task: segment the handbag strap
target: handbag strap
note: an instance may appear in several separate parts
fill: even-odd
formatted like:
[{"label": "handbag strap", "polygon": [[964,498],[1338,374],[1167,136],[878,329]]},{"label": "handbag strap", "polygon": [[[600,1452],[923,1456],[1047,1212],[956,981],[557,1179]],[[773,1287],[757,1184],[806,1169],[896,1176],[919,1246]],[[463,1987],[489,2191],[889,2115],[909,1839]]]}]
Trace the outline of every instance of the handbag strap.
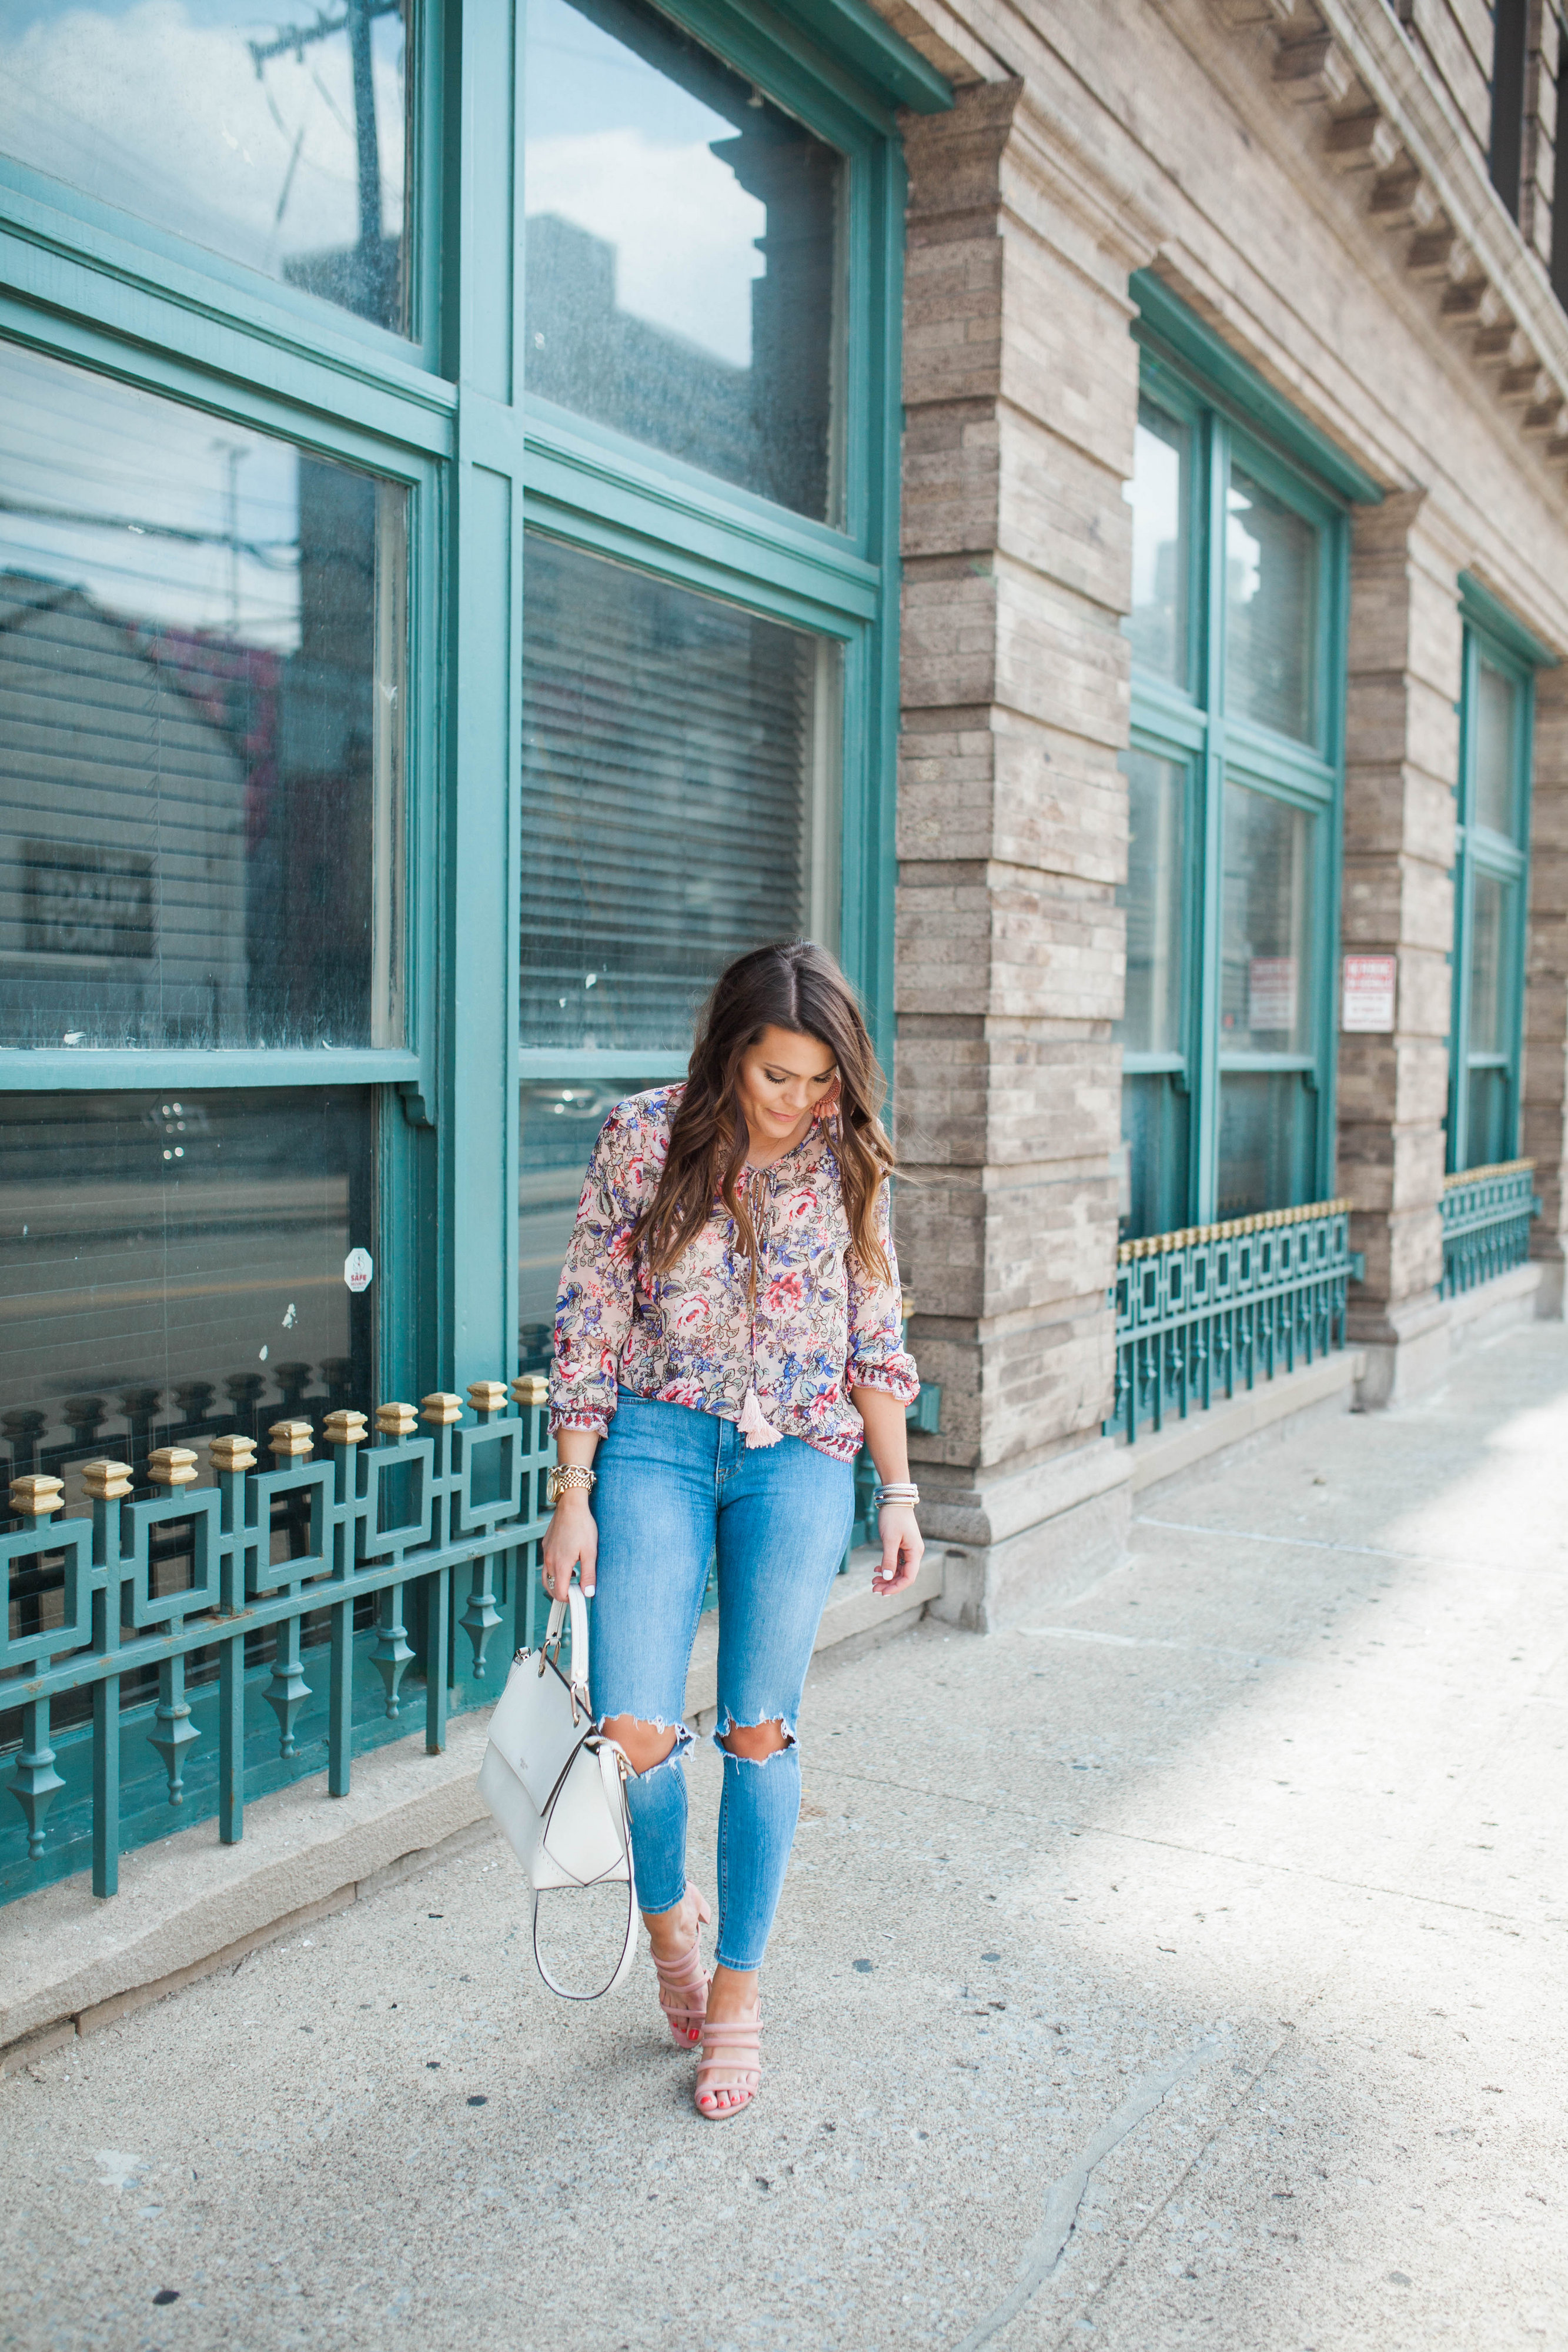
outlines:
[{"label": "handbag strap", "polygon": [[532,1932],[534,1956],[540,1977],[547,1988],[559,1996],[570,2000],[583,2001],[600,1999],[619,1989],[629,1974],[635,1953],[636,1911],[634,1884],[629,1879],[627,1883],[627,1916],[623,1944],[616,1968],[607,1983],[592,1992],[573,1991],[555,1981],[540,1955],[538,1944],[538,1916],[539,1893],[534,1892]]},{"label": "handbag strap", "polygon": [[570,1609],[570,1681],[587,1711],[589,1705],[590,1680],[588,1613],[580,1585],[574,1580],[570,1584],[566,1600],[552,1601],[542,1650],[549,1652],[553,1645],[558,1652],[562,1627]]},{"label": "handbag strap", "polygon": [[[618,1760],[615,1779],[619,1798],[622,1843],[627,1861],[627,1915],[622,1948],[611,1978],[595,1992],[574,1992],[558,1983],[546,1966],[538,1947],[538,1890],[532,1892],[532,1940],[534,1956],[538,1973],[549,1990],[564,1999],[580,2001],[601,1999],[618,1990],[629,1975],[635,1956],[637,1911],[634,1870],[632,1863],[629,1813],[622,1774],[618,1767],[626,1760],[617,1744],[608,1738],[593,1738],[580,1744],[573,1759],[583,1745],[591,1745],[601,1759],[612,1755]],[[549,1801],[542,1826],[548,1835],[549,1822],[566,1776],[564,1771]]]}]

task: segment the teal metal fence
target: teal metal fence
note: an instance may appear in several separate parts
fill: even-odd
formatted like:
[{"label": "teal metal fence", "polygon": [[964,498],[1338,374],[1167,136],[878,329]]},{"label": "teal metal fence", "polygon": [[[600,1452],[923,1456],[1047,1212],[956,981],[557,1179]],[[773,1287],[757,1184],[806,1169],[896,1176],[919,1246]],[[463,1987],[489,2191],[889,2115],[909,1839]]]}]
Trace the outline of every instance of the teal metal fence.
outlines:
[{"label": "teal metal fence", "polygon": [[1334,1200],[1135,1240],[1120,1245],[1115,1289],[1116,1370],[1113,1412],[1104,1428],[1134,1443],[1142,1424],[1159,1430],[1169,1413],[1180,1417],[1344,1345],[1347,1285],[1363,1272],[1362,1259],[1348,1246],[1349,1202]]},{"label": "teal metal fence", "polygon": [[0,1715],[21,1719],[11,1791],[23,1820],[0,1832],[0,1901],[90,1864],[96,1895],[116,1892],[120,1852],[216,1814],[223,1843],[241,1838],[246,1801],[325,1767],[330,1794],[347,1794],[353,1754],[407,1734],[422,1710],[427,1750],[443,1749],[448,1713],[497,1695],[514,1648],[535,1640],[542,1601],[536,1549],[545,1524],[544,1474],[553,1457],[542,1379],[471,1385],[466,1401],[448,1392],[377,1409],[373,1444],[363,1412],[339,1410],[323,1423],[329,1458],[315,1462],[310,1422],[281,1421],[270,1430],[271,1467],[258,1466],[255,1440],[230,1433],[206,1442],[211,1484],[203,1484],[194,1448],[166,1445],[147,1455],[139,1493],[131,1465],[101,1459],[78,1471],[92,1516],[63,1515],[63,1480],[34,1471],[9,1486],[14,1526],[0,1539],[10,1602],[0,1646]]},{"label": "teal metal fence", "polygon": [[1452,1297],[1528,1261],[1530,1255],[1530,1226],[1542,1206],[1533,1189],[1534,1161],[1522,1160],[1466,1171],[1446,1178],[1440,1203],[1443,1245],[1442,1297]]}]

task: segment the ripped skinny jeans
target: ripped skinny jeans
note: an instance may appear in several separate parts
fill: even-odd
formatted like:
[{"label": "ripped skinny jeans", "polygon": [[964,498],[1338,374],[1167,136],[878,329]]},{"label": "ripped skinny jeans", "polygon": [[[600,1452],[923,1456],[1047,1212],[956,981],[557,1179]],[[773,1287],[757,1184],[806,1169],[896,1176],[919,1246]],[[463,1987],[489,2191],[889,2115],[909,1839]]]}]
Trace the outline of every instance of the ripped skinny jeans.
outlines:
[{"label": "ripped skinny jeans", "polygon": [[622,1391],[595,1463],[599,1559],[591,1622],[591,1698],[598,1719],[624,1715],[662,1727],[680,1727],[671,1757],[627,1783],[638,1904],[654,1916],[678,1906],[686,1889],[687,1752],[692,1735],[683,1723],[686,1675],[710,1560],[716,1546],[719,1612],[716,1745],[732,1727],[779,1722],[786,1747],[758,1763],[724,1750],[717,1857],[718,1965],[744,1972],[760,1967],[785,1874],[800,1810],[800,1773],[795,1724],[816,1632],[853,1522],[853,1468],[790,1436],[768,1448],[747,1448],[733,1422],[673,1403],[644,1400]]}]

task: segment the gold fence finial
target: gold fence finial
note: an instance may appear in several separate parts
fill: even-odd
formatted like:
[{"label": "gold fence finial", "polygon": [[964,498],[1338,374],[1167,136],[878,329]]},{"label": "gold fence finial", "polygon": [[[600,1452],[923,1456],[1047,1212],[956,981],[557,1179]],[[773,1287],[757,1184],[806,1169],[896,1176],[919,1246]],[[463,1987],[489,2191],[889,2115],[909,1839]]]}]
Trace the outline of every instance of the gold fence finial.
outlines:
[{"label": "gold fence finial", "polygon": [[357,1445],[365,1442],[368,1433],[368,1423],[364,1413],[356,1410],[346,1409],[334,1412],[327,1416],[323,1424],[323,1433],[328,1443],[334,1445]]},{"label": "gold fence finial", "polygon": [[510,1383],[512,1399],[517,1405],[527,1407],[540,1407],[549,1402],[549,1381],[547,1376],[535,1372],[517,1375]]},{"label": "gold fence finial", "polygon": [[61,1507],[64,1495],[63,1483],[58,1477],[31,1473],[11,1483],[9,1489],[10,1507],[14,1515],[38,1519],[47,1519]]},{"label": "gold fence finial", "polygon": [[168,1446],[152,1451],[148,1459],[148,1474],[150,1481],[156,1486],[172,1490],[194,1483],[198,1475],[196,1455],[190,1448]]},{"label": "gold fence finial", "polygon": [[208,1441],[209,1462],[214,1473],[240,1474],[254,1469],[256,1462],[255,1440],[240,1433],[228,1433]]},{"label": "gold fence finial", "polygon": [[268,1435],[269,1449],[279,1463],[308,1457],[313,1450],[314,1433],[312,1423],[304,1420],[286,1420],[270,1425]]},{"label": "gold fence finial", "polygon": [[467,1388],[467,1400],[474,1412],[488,1413],[498,1412],[504,1410],[507,1401],[507,1387],[502,1381],[491,1380],[472,1381]]},{"label": "gold fence finial", "polygon": [[382,1435],[396,1438],[407,1436],[414,1431],[418,1417],[415,1408],[408,1402],[392,1402],[377,1407],[374,1417],[377,1431]]},{"label": "gold fence finial", "polygon": [[103,1457],[82,1465],[81,1475],[84,1490],[90,1499],[105,1501],[128,1498],[131,1492],[134,1475],[132,1465]]},{"label": "gold fence finial", "polygon": [[460,1420],[463,1408],[463,1398],[452,1392],[434,1391],[421,1400],[421,1417],[429,1426],[453,1425]]}]

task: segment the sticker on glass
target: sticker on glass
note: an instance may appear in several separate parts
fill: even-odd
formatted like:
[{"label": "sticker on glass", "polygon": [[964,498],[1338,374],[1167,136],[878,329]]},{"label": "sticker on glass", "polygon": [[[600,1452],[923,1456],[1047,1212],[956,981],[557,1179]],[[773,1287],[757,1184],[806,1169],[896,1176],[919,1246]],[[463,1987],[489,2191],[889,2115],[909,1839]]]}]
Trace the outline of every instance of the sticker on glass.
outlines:
[{"label": "sticker on glass", "polygon": [[361,1295],[371,1285],[373,1275],[373,1261],[369,1252],[361,1246],[350,1251],[344,1261],[343,1278],[346,1286],[354,1296]]}]

